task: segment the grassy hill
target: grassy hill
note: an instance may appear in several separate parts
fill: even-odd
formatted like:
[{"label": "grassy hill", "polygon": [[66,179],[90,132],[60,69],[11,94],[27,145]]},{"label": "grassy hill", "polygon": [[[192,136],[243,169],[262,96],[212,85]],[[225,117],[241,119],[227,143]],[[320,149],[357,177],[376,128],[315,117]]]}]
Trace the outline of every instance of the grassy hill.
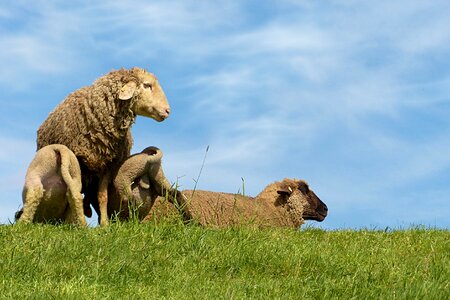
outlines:
[{"label": "grassy hill", "polygon": [[288,299],[448,299],[450,295],[450,231],[419,228],[387,232],[370,230],[352,231],[325,231],[312,229],[299,231],[279,229],[257,230],[251,228],[209,229],[191,225],[185,226],[175,221],[167,221],[157,224],[114,224],[107,228],[76,228],[69,226],[31,225],[0,225],[0,297],[15,299],[159,299],[163,298],[176,299],[269,299],[273,298]]}]

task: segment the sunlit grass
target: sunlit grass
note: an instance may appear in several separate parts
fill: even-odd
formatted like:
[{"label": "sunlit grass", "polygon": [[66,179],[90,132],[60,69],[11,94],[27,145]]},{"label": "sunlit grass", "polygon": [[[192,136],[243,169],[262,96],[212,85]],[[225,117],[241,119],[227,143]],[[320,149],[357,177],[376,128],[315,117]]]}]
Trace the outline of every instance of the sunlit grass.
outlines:
[{"label": "sunlit grass", "polygon": [[69,226],[29,225],[0,226],[0,264],[1,276],[0,295],[5,298],[70,299],[153,299],[168,298],[181,299],[218,298],[347,299],[447,299],[450,294],[450,231],[419,228],[387,232],[371,230],[349,231],[327,231],[312,229],[300,231],[280,229],[259,230],[243,227],[224,229],[210,229],[192,225],[185,226],[176,220],[169,220],[156,224],[116,223],[106,228],[77,228]]}]

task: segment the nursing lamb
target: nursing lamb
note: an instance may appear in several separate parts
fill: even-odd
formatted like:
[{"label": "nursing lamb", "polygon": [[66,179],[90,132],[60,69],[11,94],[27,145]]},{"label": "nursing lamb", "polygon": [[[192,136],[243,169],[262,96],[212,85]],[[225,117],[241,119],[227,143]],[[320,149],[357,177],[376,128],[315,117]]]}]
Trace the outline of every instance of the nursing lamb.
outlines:
[{"label": "nursing lamb", "polygon": [[164,174],[161,161],[163,156],[162,151],[155,147],[147,147],[141,152],[130,156],[120,167],[112,182],[109,186],[109,193],[112,199],[108,203],[108,217],[115,216],[122,220],[128,220],[133,213],[141,220],[147,216],[155,201],[158,196],[162,196],[176,206],[180,210],[186,220],[192,219],[190,213],[184,206],[180,206],[180,203],[185,203],[186,199],[168,180]]},{"label": "nursing lamb", "polygon": [[86,226],[87,224],[83,211],[83,197],[81,193],[82,184],[81,181],[81,171],[76,157],[66,146],[57,144],[46,146],[39,150],[30,164],[26,174],[22,196],[24,205],[22,210],[16,212],[16,220],[20,223],[25,223],[38,222],[45,223],[49,222],[66,223],[71,223]]}]

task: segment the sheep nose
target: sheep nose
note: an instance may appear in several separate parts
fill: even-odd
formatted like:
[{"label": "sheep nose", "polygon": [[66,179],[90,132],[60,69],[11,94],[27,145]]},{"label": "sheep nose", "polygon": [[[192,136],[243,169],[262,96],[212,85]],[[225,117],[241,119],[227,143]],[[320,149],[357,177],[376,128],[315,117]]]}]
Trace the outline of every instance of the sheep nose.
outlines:
[{"label": "sheep nose", "polygon": [[170,108],[168,106],[167,108],[163,108],[163,109],[159,111],[159,114],[161,118],[166,119],[169,117],[170,112]]}]

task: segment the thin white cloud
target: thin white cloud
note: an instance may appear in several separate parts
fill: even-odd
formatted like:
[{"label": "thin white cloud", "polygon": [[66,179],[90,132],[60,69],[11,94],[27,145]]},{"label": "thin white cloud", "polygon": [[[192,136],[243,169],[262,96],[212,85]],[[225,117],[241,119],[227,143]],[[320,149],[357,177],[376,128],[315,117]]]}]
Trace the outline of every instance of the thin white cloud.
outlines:
[{"label": "thin white cloud", "polygon": [[12,13],[6,8],[4,7],[0,7],[0,18],[5,19],[10,19],[12,17]]},{"label": "thin white cloud", "polygon": [[[110,10],[113,14],[112,21],[119,21],[115,25],[129,27],[129,20],[132,19],[137,28],[153,30],[148,34],[154,34],[160,36],[165,31],[171,32],[175,31],[179,33],[186,32],[190,33],[201,28],[205,31],[211,30],[218,26],[233,22],[224,17],[231,13],[236,13],[235,17],[238,17],[239,11],[235,10],[236,5],[231,3],[198,3],[191,1],[162,1],[158,2],[138,1],[129,1],[125,2],[116,2],[106,5],[102,9]],[[203,26],[205,22],[209,23],[207,27]]]},{"label": "thin white cloud", "polygon": [[0,135],[0,144],[3,145],[0,149],[0,162],[4,165],[6,164],[23,165],[23,161],[28,158],[33,156],[36,148],[35,141],[26,140],[18,138],[14,138],[4,135]]},{"label": "thin white cloud", "polygon": [[[389,200],[380,190],[386,189],[395,190],[424,179],[430,179],[448,169],[449,162],[445,154],[449,146],[446,132],[438,135],[439,126],[430,126],[429,133],[433,140],[419,146],[413,133],[416,115],[425,112],[445,126],[443,111],[449,102],[449,79],[447,54],[450,43],[449,5],[444,1],[382,1],[374,2],[348,1],[285,1],[273,3],[276,7],[255,22],[255,13],[241,3],[198,3],[194,1],[135,1],[103,2],[92,5],[62,4],[56,1],[15,2],[13,9],[0,8],[0,18],[23,17],[23,25],[8,31],[2,31],[0,58],[4,63],[0,76],[0,84],[5,86],[24,85],[16,80],[25,74],[30,74],[24,81],[35,82],[37,76],[74,73],[78,75],[81,69],[105,69],[104,65],[159,62],[164,68],[167,83],[181,112],[174,114],[181,121],[172,127],[181,126],[184,133],[192,129],[195,140],[187,134],[178,134],[176,142],[170,143],[170,133],[163,131],[163,135],[145,134],[164,149],[167,172],[172,179],[183,174],[185,187],[189,188],[199,169],[206,145],[211,145],[201,183],[206,188],[236,192],[242,176],[246,179],[249,191],[255,194],[269,181],[292,175],[308,178],[343,216],[348,206],[373,209]],[[148,145],[138,139],[135,147]],[[31,11],[25,14],[21,8],[26,6]],[[0,152],[0,158],[12,155]]]},{"label": "thin white cloud", "polygon": [[0,136],[0,143],[3,147],[0,147],[0,162],[1,166],[0,171],[0,190],[2,193],[2,197],[0,197],[0,205],[2,209],[0,213],[0,223],[7,223],[8,220],[13,221],[14,217],[14,212],[20,207],[22,202],[21,193],[25,176],[26,170],[34,155],[35,146],[34,142],[17,138],[15,138]]},{"label": "thin white cloud", "polygon": [[320,52],[330,47],[330,39],[322,29],[311,26],[305,26],[301,23],[294,24],[285,22],[276,22],[255,30],[234,36],[230,40],[226,41],[230,48],[234,49],[233,54],[238,56],[263,55],[289,55],[301,53],[304,51],[309,53],[317,51]]},{"label": "thin white cloud", "polygon": [[[22,68],[26,67],[38,72],[51,73],[61,71],[64,67],[63,60],[63,55],[54,52],[55,49],[43,43],[37,39],[29,36],[20,36],[16,37],[5,37],[0,40],[5,49],[2,53],[3,58],[14,57],[14,61]],[[56,61],[54,57],[58,58]],[[21,77],[26,77],[22,75]]]},{"label": "thin white cloud", "polygon": [[[185,43],[191,46],[198,40],[198,49],[201,49],[201,33],[233,22],[225,15],[239,15],[239,11],[234,9],[235,5],[225,3],[220,5],[204,3],[199,5],[192,2],[166,1],[150,3],[146,1],[107,2],[90,5],[62,4],[56,1],[36,1],[32,3],[18,1],[12,4],[12,9],[2,8],[4,17],[14,18],[18,26],[7,31],[3,30],[0,41],[3,46],[0,57],[3,63],[0,75],[0,84],[13,88],[17,85],[16,81],[25,74],[30,74],[29,78],[23,78],[21,85],[25,86],[32,79],[32,75],[67,74],[91,65],[95,58],[86,55],[86,51],[102,53],[107,52],[110,57],[128,57],[138,55],[142,58],[153,57],[162,50],[177,52],[183,48],[179,45]],[[194,41],[188,40],[194,37]]]},{"label": "thin white cloud", "polygon": [[391,141],[391,147],[392,163],[396,166],[393,168],[389,168],[389,172],[385,175],[385,185],[389,185],[392,189],[396,186],[404,186],[410,184],[414,184],[428,178],[432,178],[437,174],[450,171],[450,156],[442,149],[450,149],[450,141],[448,138],[448,129],[445,134],[432,136],[424,143],[418,143],[415,141],[402,142],[398,140]]}]

